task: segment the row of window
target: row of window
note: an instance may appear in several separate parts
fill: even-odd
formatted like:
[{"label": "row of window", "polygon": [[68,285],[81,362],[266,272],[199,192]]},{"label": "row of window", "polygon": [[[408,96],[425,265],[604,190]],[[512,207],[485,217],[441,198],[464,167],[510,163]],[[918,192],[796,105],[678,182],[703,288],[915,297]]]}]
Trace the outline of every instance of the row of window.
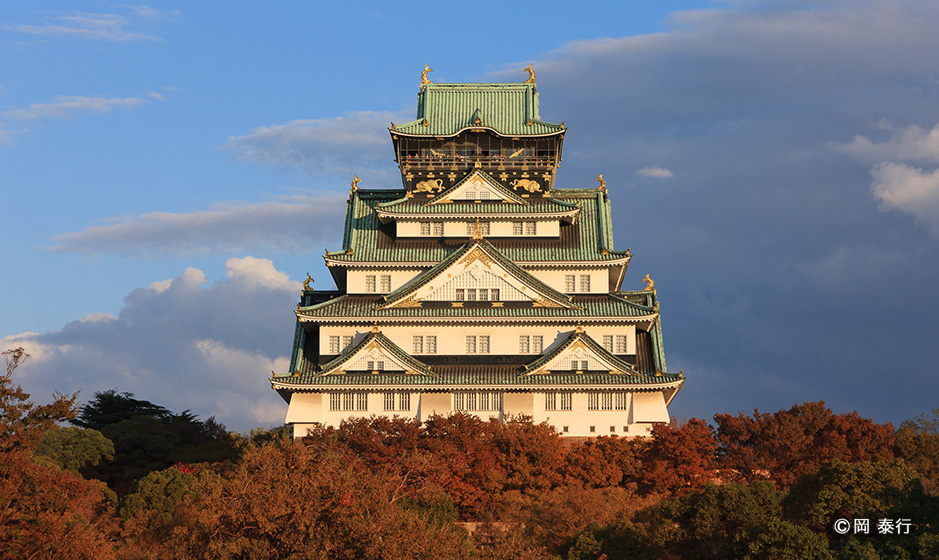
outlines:
[{"label": "row of window", "polygon": [[[348,392],[338,393],[329,394],[329,411],[368,411],[368,393],[362,392]],[[383,395],[384,411],[409,411],[411,408],[411,393],[396,393],[390,392]]]},{"label": "row of window", "polygon": [[[423,221],[419,223],[420,229],[421,236],[443,236],[444,232],[444,223],[439,221]],[[537,222],[530,221],[524,222],[512,222],[512,235],[536,235],[537,227]],[[491,227],[491,222],[478,222],[481,235],[490,235]],[[476,231],[477,222],[465,222],[466,236],[473,236]]]},{"label": "row of window", "polygon": [[472,288],[460,289],[459,288],[455,290],[456,292],[456,301],[500,301],[500,290],[494,288],[490,289],[484,288],[480,288],[476,289]]},{"label": "row of window", "polygon": [[[543,335],[519,335],[518,340],[518,350],[520,354],[541,354],[544,348]],[[412,335],[412,353],[419,354],[437,354],[437,335]],[[623,354],[627,352],[627,335],[603,335],[602,339],[604,348],[609,352]],[[489,335],[467,335],[466,340],[466,353],[489,353]],[[353,336],[346,336],[330,335],[329,340],[329,354],[338,354],[343,349],[351,345],[353,340]],[[586,361],[583,362],[584,367],[576,367],[582,365],[573,359],[571,369],[576,370],[580,369],[587,370]],[[498,290],[489,290],[489,292],[498,292]],[[369,367],[368,369],[382,369]],[[471,346],[474,350],[470,350]]]},{"label": "row of window", "polygon": [[[459,411],[502,411],[503,395],[499,392],[489,392],[464,391],[453,393],[453,409]],[[368,392],[336,392],[329,394],[329,411],[368,411]],[[605,411],[612,410],[622,411],[627,409],[627,394],[623,392],[589,392],[588,397],[588,410],[594,411],[601,410]],[[572,411],[572,392],[549,392],[544,394],[546,411]],[[400,393],[388,392],[383,395],[384,411],[411,411],[411,393]]]},{"label": "row of window", "polygon": [[576,291],[583,292],[590,292],[590,275],[583,274],[579,276],[579,290],[575,289],[577,279],[577,275],[570,274],[565,276],[565,292],[571,293]]},{"label": "row of window", "polygon": [[[380,293],[387,293],[391,291],[391,275],[380,275]],[[365,290],[369,293],[375,293],[377,288],[376,281],[376,275],[366,275],[365,280]]]}]

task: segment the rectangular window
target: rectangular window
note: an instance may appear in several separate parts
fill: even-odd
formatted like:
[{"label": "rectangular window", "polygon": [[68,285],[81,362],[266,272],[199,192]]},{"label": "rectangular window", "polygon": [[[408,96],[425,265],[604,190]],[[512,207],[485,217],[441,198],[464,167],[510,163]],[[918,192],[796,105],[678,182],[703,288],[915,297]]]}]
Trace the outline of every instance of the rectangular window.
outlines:
[{"label": "rectangular window", "polygon": [[420,222],[420,234],[423,236],[429,236],[431,233],[431,226],[430,222]]},{"label": "rectangular window", "polygon": [[387,293],[391,291],[391,275],[382,275],[380,280],[381,280],[380,288],[382,293]]},{"label": "rectangular window", "polygon": [[454,403],[454,410],[466,410],[465,405],[465,393],[454,393],[453,397]]},{"label": "rectangular window", "polygon": [[436,236],[442,236],[444,233],[444,229],[443,222],[434,222],[432,223],[433,229],[433,235]]},{"label": "rectangular window", "polygon": [[473,236],[475,233],[475,222],[467,222],[466,225],[466,235],[469,236]]},{"label": "rectangular window", "polygon": [[605,392],[601,394],[602,400],[601,410],[613,410],[613,394],[609,392]]},{"label": "rectangular window", "polygon": [[611,433],[615,433],[615,426],[610,426],[610,431]]},{"label": "rectangular window", "polygon": [[488,190],[483,190],[478,193],[478,199],[483,200],[489,200],[491,197],[491,192]]},{"label": "rectangular window", "polygon": [[330,335],[329,338],[329,354],[338,354],[340,350],[340,337],[337,335]]},{"label": "rectangular window", "polygon": [[562,428],[562,432],[564,433],[568,433],[569,431],[569,427],[567,426],[563,426]]},{"label": "rectangular window", "polygon": [[368,393],[356,393],[356,410],[363,411],[367,411],[367,401]]},{"label": "rectangular window", "polygon": [[512,222],[512,233],[513,235],[517,235],[519,236],[523,234],[523,223],[521,222]]},{"label": "rectangular window", "polygon": [[590,275],[580,275],[580,292],[590,292]]},{"label": "rectangular window", "polygon": [[500,293],[499,289],[491,289],[489,290],[490,294],[490,300],[493,301],[500,301]]},{"label": "rectangular window", "polygon": [[392,411],[396,409],[394,407],[395,403],[395,393],[386,393],[383,395],[384,407],[384,411]]},{"label": "rectangular window", "polygon": [[426,353],[431,354],[435,354],[437,350],[436,345],[436,335],[427,335],[426,338]]},{"label": "rectangular window", "polygon": [[590,426],[589,428],[589,432],[594,433],[596,432],[596,430],[595,426]]},{"label": "rectangular window", "polygon": [[384,369],[385,362],[382,360],[376,362],[376,370],[379,371],[383,371]]},{"label": "rectangular window", "polygon": [[343,403],[343,410],[354,410],[355,398],[355,393],[342,393]]},{"label": "rectangular window", "polygon": [[366,369],[370,371],[374,370],[375,368],[375,362],[372,360],[368,360],[366,363]]},{"label": "rectangular window", "polygon": [[565,275],[565,292],[575,292],[575,275]]},{"label": "rectangular window", "polygon": [[557,410],[556,406],[557,402],[557,393],[545,393],[545,410],[552,411]]},{"label": "rectangular window", "polygon": [[577,360],[571,360],[571,369],[577,371],[587,371],[589,368],[589,361],[585,360],[581,361]]},{"label": "rectangular window", "polygon": [[519,354],[526,354],[530,352],[530,337],[527,335],[519,335]]},{"label": "rectangular window", "polygon": [[525,234],[528,235],[535,235],[536,231],[536,223],[534,222],[526,222],[525,225]]},{"label": "rectangular window", "polygon": [[421,335],[413,335],[412,338],[412,353],[419,354],[424,353],[424,337]]},{"label": "rectangular window", "polygon": [[478,339],[479,343],[479,353],[490,353],[489,339],[490,339],[489,335],[479,335]]},{"label": "rectangular window", "polygon": [[626,403],[626,393],[622,392],[616,392],[615,395],[615,410],[627,410]]},{"label": "rectangular window", "polygon": [[561,410],[565,410],[569,411],[572,410],[572,393],[561,393]]},{"label": "rectangular window", "polygon": [[543,335],[533,335],[531,338],[531,349],[533,353],[540,354],[543,350]]},{"label": "rectangular window", "polygon": [[467,335],[465,338],[466,353],[476,353],[476,335]]},{"label": "rectangular window", "polygon": [[476,289],[466,289],[466,301],[476,301]]},{"label": "rectangular window", "polygon": [[410,401],[411,393],[401,393],[399,396],[399,410],[406,411],[411,410]]},{"label": "rectangular window", "polygon": [[489,291],[488,289],[482,288],[483,289],[479,289],[479,300],[482,301],[488,301]]},{"label": "rectangular window", "polygon": [[464,301],[465,299],[465,290],[463,289],[456,289],[456,300],[459,301]]},{"label": "rectangular window", "polygon": [[347,349],[352,344],[353,340],[354,337],[351,335],[347,335],[342,337],[342,347],[343,349]]},{"label": "rectangular window", "polygon": [[500,411],[502,408],[502,394],[494,392],[457,392],[453,394],[453,409],[460,411]]},{"label": "rectangular window", "polygon": [[366,279],[365,284],[366,288],[366,292],[371,293],[376,292],[376,275],[366,275]]},{"label": "rectangular window", "polygon": [[486,392],[480,392],[479,395],[479,402],[478,404],[479,410],[491,410],[490,405],[490,393]]},{"label": "rectangular window", "polygon": [[613,335],[602,335],[602,342],[603,348],[609,352],[613,353]]},{"label": "rectangular window", "polygon": [[330,411],[336,411],[341,410],[341,393],[330,393]]},{"label": "rectangular window", "polygon": [[623,354],[627,353],[627,337],[624,335],[616,335],[616,353]]},{"label": "rectangular window", "polygon": [[474,411],[479,409],[477,405],[477,393],[471,392],[467,394],[466,402],[467,410]]},{"label": "rectangular window", "polygon": [[599,393],[593,392],[588,393],[588,410],[594,411],[599,409]]}]

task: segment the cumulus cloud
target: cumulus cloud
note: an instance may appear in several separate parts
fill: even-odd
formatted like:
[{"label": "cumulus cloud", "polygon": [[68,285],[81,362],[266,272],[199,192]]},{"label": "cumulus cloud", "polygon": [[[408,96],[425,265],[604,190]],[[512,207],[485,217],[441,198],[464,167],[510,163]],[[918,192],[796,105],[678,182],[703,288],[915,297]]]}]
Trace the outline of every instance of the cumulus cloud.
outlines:
[{"label": "cumulus cloud", "polygon": [[871,172],[873,177],[872,192],[885,208],[899,210],[913,215],[917,221],[929,229],[935,237],[939,237],[939,170],[927,171],[901,163],[885,162],[874,167]]},{"label": "cumulus cloud", "polygon": [[93,13],[71,12],[49,15],[43,23],[38,25],[23,24],[12,26],[13,30],[40,37],[61,37],[112,42],[160,41],[159,37],[135,28],[144,23],[176,21],[180,15],[178,11],[162,12],[146,6],[129,7],[132,21],[122,15],[114,13]]},{"label": "cumulus cloud", "polygon": [[673,176],[672,172],[666,168],[658,167],[643,167],[636,172],[637,175],[653,178],[668,178]]},{"label": "cumulus cloud", "polygon": [[45,249],[54,251],[76,251],[88,253],[108,252],[134,255],[209,254],[255,250],[271,250],[292,253],[308,250],[310,242],[334,240],[341,229],[344,212],[344,195],[298,195],[265,202],[236,204],[218,204],[213,209],[184,213],[153,212],[107,224],[91,226],[83,230],[54,236],[54,243]]},{"label": "cumulus cloud", "polygon": [[134,290],[127,297],[118,315],[91,314],[51,332],[28,332],[0,339],[2,348],[22,346],[33,356],[18,372],[15,380],[39,403],[56,392],[81,391],[80,400],[90,399],[94,392],[116,387],[179,412],[188,408],[204,419],[213,415],[234,430],[282,423],[287,408],[271,389],[267,379],[272,371],[287,371],[294,324],[292,311],[301,284],[275,268],[271,260],[249,257],[228,259],[224,279],[210,283],[203,271],[191,267],[173,279]]},{"label": "cumulus cloud", "polygon": [[283,124],[261,127],[244,136],[231,137],[222,147],[238,160],[249,161],[300,171],[313,175],[350,176],[357,173],[363,180],[363,187],[369,186],[370,180],[395,181],[397,177],[388,129],[391,122],[405,122],[413,119],[413,112],[389,112],[359,111],[332,118],[298,120]]}]

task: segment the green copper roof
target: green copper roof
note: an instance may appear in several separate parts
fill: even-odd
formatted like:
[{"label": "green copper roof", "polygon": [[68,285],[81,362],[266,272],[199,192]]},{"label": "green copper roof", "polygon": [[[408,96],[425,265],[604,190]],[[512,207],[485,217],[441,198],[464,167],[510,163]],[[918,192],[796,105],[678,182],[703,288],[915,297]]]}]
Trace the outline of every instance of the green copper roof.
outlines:
[{"label": "green copper roof", "polygon": [[408,135],[431,136],[452,136],[467,128],[488,128],[504,136],[533,136],[557,134],[566,130],[563,125],[544,122],[539,117],[539,96],[533,83],[484,83],[434,84],[424,84],[418,96],[417,119],[412,122],[393,126],[390,132]]},{"label": "green copper roof", "polygon": [[573,296],[571,302],[577,308],[525,307],[492,307],[479,303],[480,307],[467,307],[464,301],[464,307],[415,307],[382,309],[386,302],[383,296],[343,295],[313,306],[301,308],[297,313],[302,318],[366,318],[370,319],[391,318],[447,318],[457,321],[462,318],[490,318],[503,320],[514,318],[552,318],[574,321],[580,318],[599,317],[620,317],[639,321],[650,320],[659,313],[653,308],[637,304],[615,295]]},{"label": "green copper roof", "polygon": [[[629,255],[627,251],[613,251],[612,221],[609,201],[602,191],[591,189],[553,189],[551,203],[579,206],[580,210],[576,223],[572,225],[562,225],[560,238],[487,238],[507,258],[517,263],[531,262],[606,261],[621,259]],[[409,262],[438,262],[462,247],[464,240],[444,240],[420,238],[395,238],[393,226],[383,226],[376,212],[379,203],[394,201],[404,196],[404,190],[358,190],[348,200],[343,250],[326,253],[327,259],[344,262],[379,262],[386,263]],[[541,204],[533,204],[532,208],[538,208]],[[440,206],[457,206],[449,204]]]}]

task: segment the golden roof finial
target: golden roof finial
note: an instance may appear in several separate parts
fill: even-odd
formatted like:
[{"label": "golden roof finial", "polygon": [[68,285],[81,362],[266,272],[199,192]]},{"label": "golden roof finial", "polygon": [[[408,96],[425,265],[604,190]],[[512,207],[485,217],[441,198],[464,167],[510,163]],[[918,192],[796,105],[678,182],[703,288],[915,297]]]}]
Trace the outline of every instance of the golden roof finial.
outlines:
[{"label": "golden roof finial", "polygon": [[578,324],[575,330],[575,334],[583,334],[584,332],[583,326]]},{"label": "golden roof finial", "polygon": [[361,181],[357,175],[354,175],[354,179],[351,183],[351,188],[350,192],[354,192],[360,190],[359,186],[358,188],[358,183],[361,182]]},{"label": "golden roof finial", "polygon": [[313,278],[308,274],[310,273],[306,273],[306,278],[303,282],[303,290],[306,291],[310,291],[311,289],[311,283],[314,282]]},{"label": "golden roof finial", "polygon": [[432,82],[427,78],[428,73],[433,71],[429,66],[425,64],[425,68],[421,75],[421,90],[425,84],[431,84]]},{"label": "golden roof finial", "polygon": [[603,174],[600,174],[596,179],[600,184],[597,188],[597,190],[601,190],[606,191],[606,182],[603,178]]},{"label": "golden roof finial", "polygon": [[644,287],[644,291],[650,291],[655,292],[654,283],[654,282],[650,277],[648,273],[643,280],[643,282],[647,284],[645,288]]},{"label": "golden roof finial", "polygon": [[376,333],[374,334],[380,333],[380,329],[378,325],[376,324],[372,326],[371,333]]},{"label": "golden roof finial", "polygon": [[532,64],[530,64],[524,69],[523,70],[529,73],[529,78],[524,82],[522,83],[536,83],[536,78],[532,68]]}]

